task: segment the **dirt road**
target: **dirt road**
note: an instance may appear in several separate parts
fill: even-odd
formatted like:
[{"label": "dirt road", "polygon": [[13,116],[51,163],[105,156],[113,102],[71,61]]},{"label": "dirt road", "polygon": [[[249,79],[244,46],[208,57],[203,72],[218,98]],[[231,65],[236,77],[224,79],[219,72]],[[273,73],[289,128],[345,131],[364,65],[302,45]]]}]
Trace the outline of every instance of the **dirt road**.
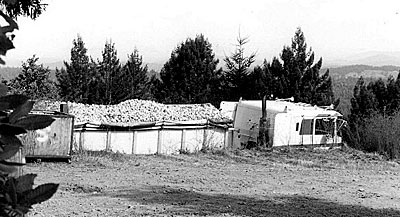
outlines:
[{"label": "dirt road", "polygon": [[37,184],[48,182],[61,183],[60,188],[52,199],[36,206],[28,216],[400,216],[400,165],[395,162],[385,161],[379,155],[365,154],[352,150],[313,150],[291,149],[289,150],[275,150],[271,152],[242,150],[241,151],[188,155],[160,156],[130,156],[118,154],[82,154],[74,156],[72,164],[60,163],[51,163],[29,164],[24,169],[25,173],[38,173]]}]

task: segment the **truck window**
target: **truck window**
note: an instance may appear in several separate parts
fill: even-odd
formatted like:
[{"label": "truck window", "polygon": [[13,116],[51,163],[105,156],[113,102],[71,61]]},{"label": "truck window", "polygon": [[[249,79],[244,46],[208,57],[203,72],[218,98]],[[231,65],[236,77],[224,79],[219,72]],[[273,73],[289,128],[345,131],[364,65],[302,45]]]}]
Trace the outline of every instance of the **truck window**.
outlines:
[{"label": "truck window", "polygon": [[326,118],[322,118],[320,119],[316,119],[315,122],[315,135],[332,135],[333,137],[334,127],[334,119]]},{"label": "truck window", "polygon": [[313,119],[303,119],[301,125],[300,131],[300,135],[312,135],[313,125]]}]

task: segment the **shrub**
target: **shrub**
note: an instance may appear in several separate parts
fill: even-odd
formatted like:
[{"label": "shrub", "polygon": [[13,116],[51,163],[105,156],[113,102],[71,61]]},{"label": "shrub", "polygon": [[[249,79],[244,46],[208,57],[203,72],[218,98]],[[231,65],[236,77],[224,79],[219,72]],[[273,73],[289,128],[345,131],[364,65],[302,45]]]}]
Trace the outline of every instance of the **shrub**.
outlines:
[{"label": "shrub", "polygon": [[400,112],[390,116],[386,116],[379,114],[374,115],[371,117],[366,119],[360,127],[359,131],[360,135],[359,140],[359,146],[364,150],[370,152],[376,152],[384,155],[391,159],[396,159],[400,157],[400,143],[399,145],[400,137]]}]

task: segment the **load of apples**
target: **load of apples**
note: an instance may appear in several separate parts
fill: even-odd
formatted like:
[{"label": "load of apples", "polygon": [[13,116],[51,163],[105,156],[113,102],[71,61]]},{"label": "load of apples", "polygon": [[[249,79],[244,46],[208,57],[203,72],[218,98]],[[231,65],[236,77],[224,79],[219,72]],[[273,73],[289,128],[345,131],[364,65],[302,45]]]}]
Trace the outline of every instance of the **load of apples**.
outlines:
[{"label": "load of apples", "polygon": [[[208,119],[206,120],[222,121],[227,120],[216,107],[208,103],[204,104],[163,104],[148,100],[132,99],[134,100],[128,100],[115,105],[93,105],[78,103],[68,102],[68,113],[74,115],[76,123],[88,122],[93,123],[106,123],[110,124],[117,123],[128,124],[146,122],[169,121],[188,121]],[[39,110],[56,111],[60,111],[60,106],[63,102],[53,101],[36,101],[34,109]]]}]

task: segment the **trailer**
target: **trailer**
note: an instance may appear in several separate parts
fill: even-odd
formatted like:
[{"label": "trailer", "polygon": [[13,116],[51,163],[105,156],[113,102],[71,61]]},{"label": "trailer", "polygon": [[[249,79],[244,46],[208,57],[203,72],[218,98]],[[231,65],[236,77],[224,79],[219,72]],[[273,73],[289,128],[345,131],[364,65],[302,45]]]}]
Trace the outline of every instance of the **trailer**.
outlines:
[{"label": "trailer", "polygon": [[[269,142],[273,147],[280,146],[313,145],[331,145],[342,143],[342,138],[338,135],[338,131],[344,122],[340,113],[331,109],[303,103],[297,103],[281,100],[268,100],[266,103],[267,123],[267,127]],[[233,117],[234,121],[233,127],[238,133],[238,138],[241,144],[246,144],[250,142],[257,142],[259,130],[259,124],[262,113],[262,100],[241,100],[235,103],[229,102],[222,102],[221,107]]]},{"label": "trailer", "polygon": [[129,124],[76,123],[74,130],[74,142],[73,151],[109,151],[127,154],[168,154],[191,153],[206,149],[211,149],[216,150],[231,148],[234,133],[227,123],[216,123],[209,120],[200,120],[196,121],[190,121],[174,122],[166,121]]}]

